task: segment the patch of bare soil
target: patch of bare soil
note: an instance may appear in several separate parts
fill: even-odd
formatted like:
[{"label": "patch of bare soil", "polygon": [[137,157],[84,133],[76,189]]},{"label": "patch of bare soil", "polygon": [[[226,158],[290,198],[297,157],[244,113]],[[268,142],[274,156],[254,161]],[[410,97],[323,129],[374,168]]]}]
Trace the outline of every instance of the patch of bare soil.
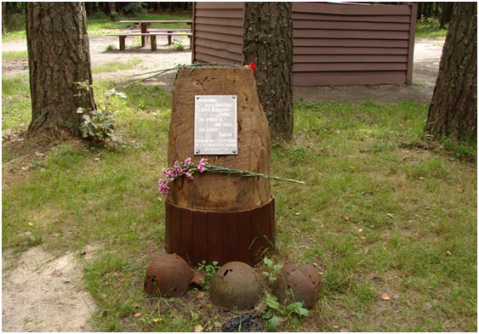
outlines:
[{"label": "patch of bare soil", "polygon": [[[84,290],[83,271],[76,258],[71,252],[60,257],[56,257],[38,246],[23,253],[12,271],[3,271],[2,282],[2,326],[4,331],[65,332],[90,331],[94,328],[90,322],[91,315],[95,310],[95,305],[89,293]],[[11,261],[3,255],[3,267]]]}]

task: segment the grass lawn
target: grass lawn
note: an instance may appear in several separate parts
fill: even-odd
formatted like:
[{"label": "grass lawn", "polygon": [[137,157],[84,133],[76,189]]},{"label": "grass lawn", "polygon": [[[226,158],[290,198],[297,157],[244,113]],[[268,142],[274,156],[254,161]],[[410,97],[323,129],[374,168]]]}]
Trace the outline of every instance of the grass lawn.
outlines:
[{"label": "grass lawn", "polygon": [[[316,308],[305,319],[287,318],[279,330],[291,331],[477,331],[477,172],[475,147],[443,147],[421,139],[428,105],[407,102],[384,104],[367,101],[360,104],[336,103],[301,103],[295,105],[294,140],[290,143],[274,142],[272,150],[272,175],[306,181],[305,186],[272,181],[272,192],[276,199],[276,251],[271,258],[276,263],[315,263],[323,274],[324,288]],[[2,134],[3,138],[2,171],[2,250],[17,254],[39,245],[58,255],[73,251],[84,268],[86,286],[99,307],[92,318],[99,331],[191,331],[199,324],[204,331],[219,330],[218,325],[233,315],[211,305],[207,293],[201,299],[194,289],[182,298],[162,299],[147,297],[143,292],[143,281],[147,264],[164,249],[164,198],[159,194],[156,183],[166,162],[171,95],[154,86],[117,87],[114,81],[96,81],[94,88],[99,105],[105,91],[112,88],[125,92],[128,98],[113,100],[119,129],[127,144],[123,147],[88,148],[80,142],[63,142],[45,150],[19,142],[7,144],[10,139],[19,137],[28,126],[32,114],[27,75],[2,79]],[[99,14],[89,17],[89,35],[100,35],[126,25],[109,21]],[[445,30],[438,30],[434,22],[425,21],[418,24],[417,37],[445,36]],[[115,71],[130,67],[131,62],[109,64],[92,69],[95,73]],[[2,37],[3,41],[25,37],[24,29],[19,28]],[[3,59],[15,60],[27,58],[25,52],[3,52]],[[80,254],[87,245],[96,249],[93,260],[86,261]],[[186,19],[182,15],[161,17],[167,19]],[[263,264],[258,271],[266,270]]]},{"label": "grass lawn", "polygon": [[[274,262],[316,263],[323,275],[324,288],[317,306],[302,320],[291,318],[281,324],[280,330],[299,331],[477,331],[477,196],[476,165],[463,157],[475,160],[475,148],[450,151],[420,140],[427,113],[427,105],[407,102],[384,104],[367,101],[360,104],[336,103],[295,104],[294,140],[290,143],[274,142],[272,152],[272,175],[306,181],[306,186],[272,181],[272,192],[276,199],[277,251],[271,256]],[[116,87],[114,81],[99,81],[94,86],[96,98],[112,87],[127,94],[127,98],[114,100],[118,124],[127,146],[103,149],[88,148],[79,142],[63,142],[45,151],[32,150],[27,156],[18,142],[14,150],[4,143],[3,156],[2,249],[19,253],[38,244],[57,255],[73,250],[84,267],[86,283],[98,306],[93,319],[99,331],[191,331],[199,324],[205,331],[218,330],[217,325],[232,315],[211,306],[207,294],[201,299],[193,289],[183,298],[161,299],[147,297],[143,292],[143,280],[147,265],[164,247],[164,198],[159,194],[156,183],[166,162],[171,96],[155,86]],[[29,88],[26,76],[2,80],[3,138],[13,138],[28,126],[30,114]],[[94,259],[86,262],[79,253],[87,245],[97,249]]]}]

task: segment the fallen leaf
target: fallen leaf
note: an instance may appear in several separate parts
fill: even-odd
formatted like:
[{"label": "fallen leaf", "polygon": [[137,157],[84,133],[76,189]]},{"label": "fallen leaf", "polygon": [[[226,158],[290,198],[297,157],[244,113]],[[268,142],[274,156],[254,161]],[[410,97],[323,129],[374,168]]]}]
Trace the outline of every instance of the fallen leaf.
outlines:
[{"label": "fallen leaf", "polygon": [[296,216],[300,216],[302,214],[300,212],[296,212],[295,214]]},{"label": "fallen leaf", "polygon": [[340,331],[341,332],[347,332],[349,331],[345,328],[341,328]]},{"label": "fallen leaf", "polygon": [[364,254],[367,255],[368,255],[369,251],[370,251],[369,248],[365,248],[364,250]]},{"label": "fallen leaf", "polygon": [[196,298],[200,299],[204,297],[205,296],[205,292],[201,291],[197,293]]},{"label": "fallen leaf", "polygon": [[161,319],[163,318],[154,318],[152,319],[153,323],[157,323],[163,320]]},{"label": "fallen leaf", "polygon": [[344,220],[349,221],[350,219],[350,217],[346,215],[343,216]]},{"label": "fallen leaf", "polygon": [[358,233],[362,233],[363,231],[363,229],[361,227],[359,230],[358,228]]},{"label": "fallen leaf", "polygon": [[361,240],[365,240],[367,239],[363,236],[361,236],[360,238]]},{"label": "fallen leaf", "polygon": [[464,191],[464,187],[463,186],[459,186],[457,190],[459,193],[463,193]]},{"label": "fallen leaf", "polygon": [[21,168],[22,171],[27,171],[28,170],[30,166],[24,166],[22,167]]},{"label": "fallen leaf", "polygon": [[447,249],[446,255],[450,256],[451,255],[453,254],[448,250]]},{"label": "fallen leaf", "polygon": [[194,332],[202,332],[203,330],[203,326],[199,324],[197,325],[195,325],[194,328]]},{"label": "fallen leaf", "polygon": [[391,299],[389,295],[387,293],[383,292],[381,295],[381,299],[385,301],[389,301]]},{"label": "fallen leaf", "polygon": [[28,224],[31,228],[34,224],[32,222],[28,222]]},{"label": "fallen leaf", "polygon": [[134,316],[136,318],[140,318],[141,317],[141,313],[137,312],[139,313],[135,313]]},{"label": "fallen leaf", "polygon": [[35,152],[35,155],[38,156],[43,157],[44,155],[44,154],[39,152]]},{"label": "fallen leaf", "polygon": [[349,165],[349,169],[351,170],[355,170],[357,168],[353,165]]},{"label": "fallen leaf", "polygon": [[100,158],[94,158],[94,161],[97,162],[101,160]]},{"label": "fallen leaf", "polygon": [[391,213],[389,213],[386,215],[390,218],[394,218],[395,215]]},{"label": "fallen leaf", "polygon": [[335,329],[339,329],[339,326],[337,325],[333,325],[331,326]]}]

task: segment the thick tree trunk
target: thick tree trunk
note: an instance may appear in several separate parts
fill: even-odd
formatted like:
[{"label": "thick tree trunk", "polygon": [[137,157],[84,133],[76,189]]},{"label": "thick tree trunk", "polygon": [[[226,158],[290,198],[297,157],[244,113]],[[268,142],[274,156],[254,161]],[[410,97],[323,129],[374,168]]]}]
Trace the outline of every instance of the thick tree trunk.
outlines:
[{"label": "thick tree trunk", "polygon": [[91,65],[87,32],[85,10],[82,3],[74,2],[57,2],[53,3],[41,2],[27,2],[26,7],[26,26],[29,63],[30,86],[32,103],[32,121],[29,127],[29,133],[45,130],[55,133],[62,133],[66,131],[74,135],[80,135],[79,127],[81,122],[81,115],[76,112],[79,107],[83,108],[88,111],[96,108],[93,95]]},{"label": "thick tree trunk", "polygon": [[466,3],[454,3],[452,18],[447,35],[440,64],[439,73],[430,107],[425,132],[437,139],[448,138],[457,142],[477,142],[477,128],[477,5],[474,1]]},{"label": "thick tree trunk", "polygon": [[288,2],[245,2],[244,38],[244,57],[246,65],[254,61],[257,71],[256,78],[259,97],[268,121],[272,138],[280,138],[288,140],[292,138],[293,126],[293,92],[292,88],[293,42],[292,15],[292,4]]}]

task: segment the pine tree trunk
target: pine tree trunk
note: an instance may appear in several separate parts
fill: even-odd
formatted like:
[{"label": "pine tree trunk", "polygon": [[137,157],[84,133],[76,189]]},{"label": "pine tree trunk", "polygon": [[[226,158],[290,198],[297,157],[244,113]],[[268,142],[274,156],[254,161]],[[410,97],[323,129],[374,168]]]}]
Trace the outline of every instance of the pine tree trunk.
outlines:
[{"label": "pine tree trunk", "polygon": [[246,65],[254,61],[257,70],[256,77],[259,98],[269,123],[271,138],[292,139],[293,125],[293,92],[292,88],[293,62],[292,4],[288,2],[245,2],[244,38],[244,57]]},{"label": "pine tree trunk", "polygon": [[448,138],[456,142],[477,142],[477,128],[477,4],[473,2],[466,3],[454,3],[452,18],[447,35],[440,64],[439,73],[430,107],[425,132],[438,140]]},{"label": "pine tree trunk", "polygon": [[61,134],[67,132],[76,136],[80,136],[81,115],[76,112],[79,107],[83,108],[88,111],[96,108],[93,95],[91,66],[85,14],[83,3],[73,2],[57,2],[53,3],[41,2],[27,2],[26,7],[26,25],[29,65],[30,86],[32,103],[32,121],[28,129],[30,134],[45,130],[53,134]]}]

